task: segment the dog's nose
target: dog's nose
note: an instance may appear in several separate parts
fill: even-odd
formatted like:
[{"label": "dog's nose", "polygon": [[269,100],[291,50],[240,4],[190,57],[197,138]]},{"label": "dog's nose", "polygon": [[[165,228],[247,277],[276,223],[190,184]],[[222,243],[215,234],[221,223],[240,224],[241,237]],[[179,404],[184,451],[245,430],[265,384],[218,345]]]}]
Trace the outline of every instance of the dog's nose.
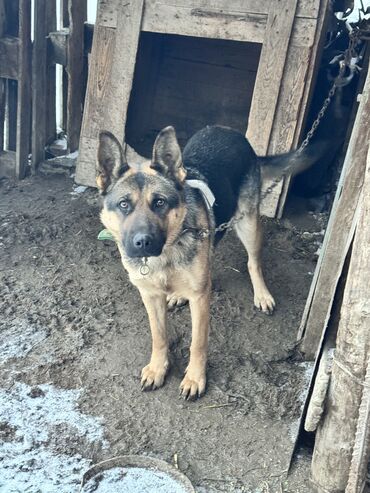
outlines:
[{"label": "dog's nose", "polygon": [[138,233],[134,236],[133,241],[133,243],[135,247],[135,248],[140,250],[145,251],[151,246],[153,241],[151,236],[147,234]]}]

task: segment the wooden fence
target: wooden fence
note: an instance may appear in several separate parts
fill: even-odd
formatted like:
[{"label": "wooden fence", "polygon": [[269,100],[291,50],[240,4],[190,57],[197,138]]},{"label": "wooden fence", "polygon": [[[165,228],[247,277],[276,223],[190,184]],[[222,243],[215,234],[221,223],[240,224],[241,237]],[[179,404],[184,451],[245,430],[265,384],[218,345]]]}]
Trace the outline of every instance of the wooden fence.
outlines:
[{"label": "wooden fence", "polygon": [[[56,64],[63,66],[62,87],[62,126],[67,136],[67,152],[74,152],[78,147],[87,77],[87,56],[91,48],[93,26],[87,24],[87,0],[60,0],[60,25],[57,31],[57,0],[0,0],[0,177],[5,175],[23,178],[32,167],[33,172],[45,158],[45,148],[56,139]],[[31,31],[31,20],[33,16],[33,37]]]}]

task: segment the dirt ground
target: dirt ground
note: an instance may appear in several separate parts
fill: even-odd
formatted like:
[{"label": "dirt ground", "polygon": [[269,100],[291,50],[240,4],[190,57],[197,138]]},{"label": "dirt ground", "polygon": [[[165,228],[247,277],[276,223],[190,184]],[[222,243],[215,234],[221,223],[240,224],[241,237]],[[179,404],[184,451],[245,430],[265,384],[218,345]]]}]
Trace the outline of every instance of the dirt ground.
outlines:
[{"label": "dirt ground", "polygon": [[[94,462],[122,454],[144,454],[173,463],[176,456],[180,469],[189,477],[198,492],[309,493],[309,455],[303,452],[288,479],[285,474],[288,465],[303,398],[311,368],[294,349],[297,330],[314,269],[321,235],[323,216],[292,214],[282,221],[265,220],[264,262],[266,279],[277,303],[276,313],[271,318],[253,310],[251,283],[247,275],[245,254],[234,234],[230,232],[215,253],[211,315],[212,324],[209,355],[208,388],[206,396],[197,402],[185,402],[178,397],[178,388],[187,362],[190,337],[190,316],[186,307],[170,314],[171,369],[164,387],[154,392],[141,393],[139,382],[140,369],[149,361],[150,339],[146,314],[137,291],[130,283],[121,265],[114,243],[96,241],[101,227],[99,220],[99,199],[94,189],[76,194],[74,182],[66,176],[37,176],[18,183],[2,180],[0,191],[0,342],[16,333],[33,334],[35,343],[26,342],[12,353],[8,346],[8,357],[0,361],[0,387],[10,395],[17,385],[29,385],[38,400],[46,383],[57,389],[79,389],[79,410],[86,415],[102,418],[104,439],[93,442],[79,438],[63,437],[63,428],[43,441],[55,440],[52,453],[71,457],[77,454]],[[0,431],[7,442],[13,441],[15,431],[0,414]],[[2,492],[18,491],[4,488]],[[77,476],[84,472],[76,469]]]}]

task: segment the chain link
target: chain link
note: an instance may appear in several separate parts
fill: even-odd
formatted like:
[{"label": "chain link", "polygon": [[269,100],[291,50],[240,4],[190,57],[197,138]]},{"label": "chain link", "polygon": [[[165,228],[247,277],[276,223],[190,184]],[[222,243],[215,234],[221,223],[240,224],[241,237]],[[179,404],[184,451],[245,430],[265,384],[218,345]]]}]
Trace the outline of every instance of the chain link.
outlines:
[{"label": "chain link", "polygon": [[[307,133],[305,138],[296,152],[301,154],[308,145],[316,131],[328,108],[336,92],[336,89],[348,83],[348,80],[345,76],[346,67],[351,67],[351,59],[357,55],[355,48],[361,38],[361,34],[357,31],[352,31],[349,35],[349,44],[344,53],[343,58],[340,62],[339,72],[332,85],[327,95],[319,112],[310,129]],[[232,217],[230,221],[222,223],[215,229],[215,232],[222,232],[231,228],[238,222],[245,217],[247,213],[245,211],[241,211],[239,215]],[[263,201],[276,187],[280,182],[284,175],[281,175],[274,179],[268,187],[260,194],[260,201]]]}]

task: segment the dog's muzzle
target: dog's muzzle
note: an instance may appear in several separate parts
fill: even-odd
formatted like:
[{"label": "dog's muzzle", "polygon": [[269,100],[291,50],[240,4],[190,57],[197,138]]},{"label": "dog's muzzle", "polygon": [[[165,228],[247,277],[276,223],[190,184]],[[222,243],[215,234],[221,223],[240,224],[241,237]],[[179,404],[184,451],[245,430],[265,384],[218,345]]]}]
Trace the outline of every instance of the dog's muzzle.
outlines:
[{"label": "dog's muzzle", "polygon": [[163,247],[164,243],[164,239],[157,237],[147,233],[138,232],[133,235],[130,240],[126,242],[125,249],[128,256],[134,258],[140,257],[144,257],[159,256],[162,252]]}]

